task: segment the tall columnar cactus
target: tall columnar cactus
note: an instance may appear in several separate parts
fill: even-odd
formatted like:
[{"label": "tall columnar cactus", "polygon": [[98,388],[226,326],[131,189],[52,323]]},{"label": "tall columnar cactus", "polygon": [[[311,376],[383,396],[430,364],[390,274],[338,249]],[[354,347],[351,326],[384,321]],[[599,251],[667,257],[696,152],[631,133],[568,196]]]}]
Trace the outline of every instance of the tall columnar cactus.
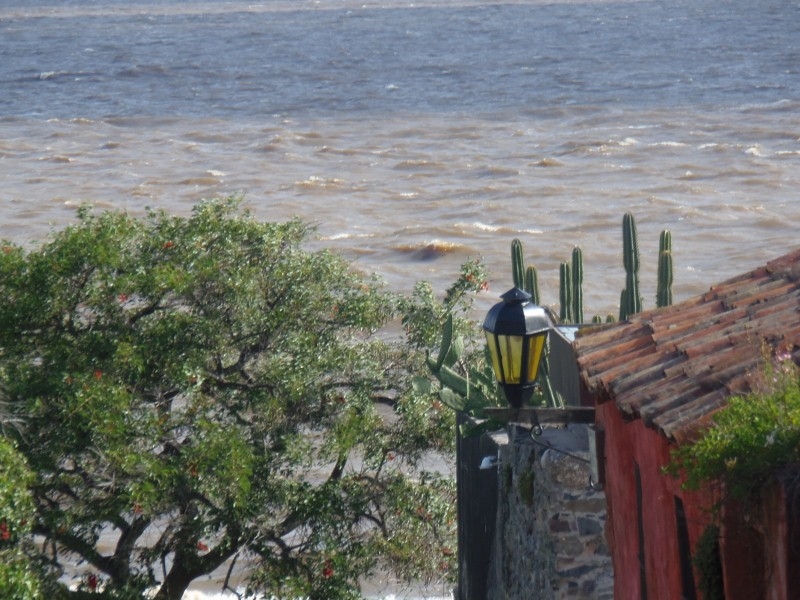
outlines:
[{"label": "tall columnar cactus", "polygon": [[[620,295],[619,321],[642,310],[643,300],[640,294],[639,277],[640,256],[635,222],[632,213],[626,213],[623,218],[623,263],[626,273],[626,284]],[[582,287],[584,278],[582,250],[578,247],[574,247],[571,262],[564,262],[560,264],[559,315],[562,323],[582,324],[584,320]],[[538,305],[542,304],[539,291],[537,270],[533,266],[525,267],[522,244],[519,239],[514,239],[511,244],[512,274],[514,285],[530,293],[532,302]],[[659,287],[657,293],[658,307],[672,303],[672,278],[671,234],[666,230],[661,233],[659,256]],[[469,383],[455,378],[447,366],[434,362],[432,366],[439,379],[446,378],[452,388],[467,392],[470,397],[481,398],[480,390],[471,388]],[[540,379],[545,397],[551,406],[557,406],[562,400],[552,389],[549,379],[548,356],[545,352],[540,370]],[[615,315],[605,316],[605,323],[612,323],[616,321]],[[604,319],[596,315],[592,320],[596,325]]]},{"label": "tall columnar cactus", "polygon": [[525,271],[525,277],[524,290],[530,294],[531,294],[531,300],[533,304],[540,305],[540,296],[538,282],[538,274],[536,268],[533,266],[528,266]]},{"label": "tall columnar cactus", "polygon": [[668,230],[663,230],[660,235],[659,244],[659,254],[663,252],[672,252],[672,245],[671,232]]},{"label": "tall columnar cactus", "polygon": [[628,308],[627,304],[628,302],[628,298],[627,289],[623,288],[620,293],[619,310],[619,320],[622,321],[626,319],[628,314]]},{"label": "tall columnar cactus", "polygon": [[673,263],[672,258],[672,253],[671,234],[667,229],[661,232],[659,247],[658,270],[657,290],[656,301],[657,307],[664,307],[672,304]]},{"label": "tall columnar cactus", "polygon": [[519,239],[513,239],[511,245],[512,278],[515,287],[522,289],[524,288],[525,270],[523,257],[522,244]]},{"label": "tall columnar cactus", "polygon": [[538,274],[534,266],[530,266],[525,269],[524,263],[522,243],[519,239],[513,239],[511,245],[512,279],[515,286],[531,294],[531,301],[535,304],[540,305],[540,297],[538,283]]},{"label": "tall columnar cactus", "polygon": [[560,284],[559,288],[560,294],[560,313],[559,318],[562,323],[574,323],[573,302],[573,281],[571,271],[571,265],[567,262],[560,263]]},{"label": "tall columnar cactus", "polygon": [[582,324],[584,319],[583,308],[583,292],[582,288],[583,280],[583,261],[582,252],[580,248],[576,246],[573,250],[572,257],[572,291],[573,321],[576,324]]},{"label": "tall columnar cactus", "polygon": [[623,218],[623,263],[626,273],[626,285],[621,295],[620,308],[620,320],[626,319],[629,315],[641,312],[643,303],[639,291],[639,250],[635,222],[632,213],[626,213]]}]

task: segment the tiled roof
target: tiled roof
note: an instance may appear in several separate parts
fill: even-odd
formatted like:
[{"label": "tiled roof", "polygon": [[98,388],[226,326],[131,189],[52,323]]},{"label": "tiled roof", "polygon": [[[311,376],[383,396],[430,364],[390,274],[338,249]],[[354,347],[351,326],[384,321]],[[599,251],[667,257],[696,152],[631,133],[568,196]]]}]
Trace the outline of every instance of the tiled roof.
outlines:
[{"label": "tiled roof", "polygon": [[613,400],[628,419],[641,418],[646,424],[678,443],[689,441],[701,430],[709,425],[712,415],[725,405],[728,397],[750,392],[765,354],[764,343],[771,345],[771,351],[791,351],[796,363],[800,357],[800,248],[759,268],[714,286],[705,294],[668,307],[635,314],[626,321],[595,329],[582,330],[575,343],[581,379],[598,403]]}]

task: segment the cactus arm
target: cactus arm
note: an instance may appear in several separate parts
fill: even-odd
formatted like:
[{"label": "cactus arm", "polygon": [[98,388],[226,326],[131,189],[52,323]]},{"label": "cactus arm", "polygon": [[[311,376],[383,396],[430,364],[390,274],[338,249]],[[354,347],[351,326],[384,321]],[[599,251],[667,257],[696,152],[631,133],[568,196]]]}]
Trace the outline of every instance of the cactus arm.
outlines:
[{"label": "cactus arm", "polygon": [[642,312],[642,300],[639,290],[639,252],[635,221],[631,213],[625,213],[623,220],[623,263],[626,273],[626,286],[623,292],[627,297],[625,303],[621,302],[620,315],[620,320],[623,320],[632,314]]},{"label": "cactus arm", "polygon": [[673,263],[672,260],[672,245],[671,234],[668,229],[661,232],[659,243],[658,274],[656,300],[658,307],[668,306],[672,304]]},{"label": "cactus arm", "polygon": [[670,306],[672,303],[672,293],[673,271],[672,253],[669,251],[662,251],[659,256],[657,294],[657,306],[660,307]]},{"label": "cactus arm", "polygon": [[555,408],[564,408],[565,404],[561,395],[553,389],[550,376],[549,375],[549,356],[545,355],[542,359],[538,379],[541,385],[545,401],[548,406]]},{"label": "cactus arm", "polygon": [[637,235],[634,217],[631,213],[626,213],[623,217],[623,262],[626,272],[638,272],[639,266],[639,252]]},{"label": "cactus arm", "polygon": [[538,282],[538,272],[534,266],[528,266],[525,272],[525,285],[524,290],[530,294],[531,294],[531,300],[533,304],[540,305],[540,296]]},{"label": "cactus arm", "polygon": [[512,275],[514,286],[523,290],[525,274],[522,245],[520,239],[513,239],[511,245]]},{"label": "cactus arm", "polygon": [[583,280],[583,258],[581,248],[575,247],[572,254],[572,293],[573,315],[573,322],[577,324],[582,324],[584,319],[583,308],[583,292],[582,288]]},{"label": "cactus arm", "polygon": [[659,254],[672,251],[672,241],[671,234],[669,230],[663,230],[660,235],[659,246]]},{"label": "cactus arm", "polygon": [[560,284],[559,288],[560,296],[560,321],[563,323],[572,323],[574,319],[572,299],[572,280],[570,263],[562,262],[560,266]]},{"label": "cactus arm", "polygon": [[626,289],[622,289],[620,296],[619,311],[619,321],[624,321],[627,317],[629,313],[628,300],[628,295]]},{"label": "cactus arm", "polygon": [[466,408],[466,399],[449,388],[444,388],[439,391],[439,398],[443,404],[456,411],[463,412]]}]

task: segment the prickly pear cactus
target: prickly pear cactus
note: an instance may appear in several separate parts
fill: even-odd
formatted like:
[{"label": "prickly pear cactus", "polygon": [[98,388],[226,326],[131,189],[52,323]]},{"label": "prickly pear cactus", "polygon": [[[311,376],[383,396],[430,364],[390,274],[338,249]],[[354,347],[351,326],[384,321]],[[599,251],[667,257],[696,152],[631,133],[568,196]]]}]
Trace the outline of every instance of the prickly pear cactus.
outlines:
[{"label": "prickly pear cactus", "polygon": [[[461,411],[482,419],[484,407],[498,405],[493,377],[488,367],[484,371],[470,370],[468,377],[459,374],[454,368],[455,363],[459,360],[464,350],[463,340],[454,336],[453,329],[453,318],[450,314],[444,324],[441,343],[437,358],[428,357],[427,364],[431,374],[440,382],[439,398],[445,405],[457,411]],[[413,385],[421,391],[428,391],[430,388],[423,378],[417,378]]]}]

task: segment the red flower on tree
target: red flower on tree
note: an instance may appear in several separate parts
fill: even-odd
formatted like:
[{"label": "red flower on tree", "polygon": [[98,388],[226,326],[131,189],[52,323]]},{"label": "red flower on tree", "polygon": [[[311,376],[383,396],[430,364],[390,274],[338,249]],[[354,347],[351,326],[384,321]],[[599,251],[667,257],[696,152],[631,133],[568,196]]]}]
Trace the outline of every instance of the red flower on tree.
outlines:
[{"label": "red flower on tree", "polygon": [[329,578],[333,576],[334,574],[334,570],[330,561],[327,561],[322,571],[322,574],[324,578]]}]

